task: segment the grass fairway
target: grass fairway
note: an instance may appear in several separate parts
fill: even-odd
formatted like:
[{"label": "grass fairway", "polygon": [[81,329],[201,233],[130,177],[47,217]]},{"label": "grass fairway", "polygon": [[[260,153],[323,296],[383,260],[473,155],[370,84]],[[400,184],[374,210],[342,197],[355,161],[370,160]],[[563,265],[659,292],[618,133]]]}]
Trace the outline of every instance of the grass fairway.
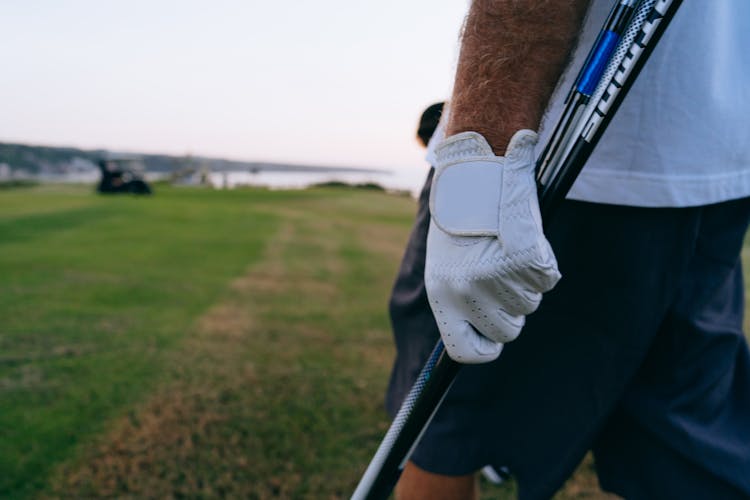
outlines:
[{"label": "grass fairway", "polygon": [[69,459],[116,418],[160,384],[165,375],[166,357],[189,335],[196,320],[225,293],[226,283],[263,255],[265,236],[275,230],[277,218],[246,203],[234,193],[212,198],[211,193],[166,191],[151,199],[95,197],[88,188],[44,187],[3,192],[0,198],[0,460],[0,497],[22,497],[48,485],[48,475],[56,464]]},{"label": "grass fairway", "polygon": [[[262,190],[215,191],[159,187],[154,198],[100,197],[83,187],[44,186],[0,192],[0,498],[79,498],[102,497],[163,498],[348,498],[389,423],[383,408],[383,395],[393,355],[385,303],[413,216],[414,200],[376,192],[342,189],[273,192]],[[588,461],[560,494],[560,498],[601,497]],[[512,498],[513,486],[485,489],[485,498]]]},{"label": "grass fairway", "polygon": [[161,188],[153,198],[102,198],[81,187],[41,187],[5,191],[0,199],[0,277],[0,497],[137,495],[141,496],[177,496],[316,497],[343,496],[351,489],[386,425],[381,399],[393,353],[384,305],[413,213],[413,200],[377,193],[337,189],[288,192],[241,190],[229,192]]}]

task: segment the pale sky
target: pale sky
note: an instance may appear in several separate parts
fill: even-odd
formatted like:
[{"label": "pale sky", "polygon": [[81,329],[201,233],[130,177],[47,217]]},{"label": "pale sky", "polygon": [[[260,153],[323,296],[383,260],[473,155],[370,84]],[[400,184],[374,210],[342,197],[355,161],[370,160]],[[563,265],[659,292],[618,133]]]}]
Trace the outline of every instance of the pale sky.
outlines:
[{"label": "pale sky", "polygon": [[423,168],[423,153],[413,139],[419,114],[429,104],[449,97],[458,49],[458,35],[468,4],[467,0],[320,0],[316,2],[237,0],[192,1],[144,0],[37,0],[0,3],[0,141],[175,154],[187,154],[326,165]]}]

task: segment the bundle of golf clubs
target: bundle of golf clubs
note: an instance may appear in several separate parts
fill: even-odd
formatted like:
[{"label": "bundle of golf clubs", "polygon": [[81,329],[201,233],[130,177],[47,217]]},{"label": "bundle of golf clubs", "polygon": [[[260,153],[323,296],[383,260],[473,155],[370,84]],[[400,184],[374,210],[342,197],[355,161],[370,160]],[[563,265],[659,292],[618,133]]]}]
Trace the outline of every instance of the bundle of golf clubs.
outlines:
[{"label": "bundle of golf clubs", "polygon": [[[542,219],[545,225],[549,225],[555,209],[563,200],[682,2],[682,0],[617,0],[595,42],[565,102],[565,108],[546,146],[538,160],[536,174]],[[438,342],[392,423],[351,498],[355,500],[388,498],[410,456],[447,393],[462,365],[452,360],[446,353],[442,341]]]}]

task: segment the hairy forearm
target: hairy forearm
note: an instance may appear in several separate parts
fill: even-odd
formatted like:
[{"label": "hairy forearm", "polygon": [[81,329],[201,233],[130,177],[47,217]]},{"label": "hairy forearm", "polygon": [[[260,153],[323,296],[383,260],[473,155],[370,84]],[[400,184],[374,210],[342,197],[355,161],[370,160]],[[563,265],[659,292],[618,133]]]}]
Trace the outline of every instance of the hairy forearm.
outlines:
[{"label": "hairy forearm", "polygon": [[473,0],[465,25],[446,134],[450,135],[469,130],[479,132],[485,137],[498,155],[504,154],[507,143],[515,131],[525,128],[537,130],[545,108],[578,34],[589,0]]}]

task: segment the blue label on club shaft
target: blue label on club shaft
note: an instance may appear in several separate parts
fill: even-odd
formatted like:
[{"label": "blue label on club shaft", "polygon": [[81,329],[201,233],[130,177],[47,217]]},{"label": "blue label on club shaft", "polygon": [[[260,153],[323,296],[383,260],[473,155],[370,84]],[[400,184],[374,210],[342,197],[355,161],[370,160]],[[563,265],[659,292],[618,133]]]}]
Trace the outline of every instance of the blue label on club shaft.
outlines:
[{"label": "blue label on club shaft", "polygon": [[619,40],[619,36],[615,33],[611,31],[605,31],[600,38],[587,66],[582,73],[577,85],[577,91],[582,94],[588,97],[594,92],[611,56]]}]

